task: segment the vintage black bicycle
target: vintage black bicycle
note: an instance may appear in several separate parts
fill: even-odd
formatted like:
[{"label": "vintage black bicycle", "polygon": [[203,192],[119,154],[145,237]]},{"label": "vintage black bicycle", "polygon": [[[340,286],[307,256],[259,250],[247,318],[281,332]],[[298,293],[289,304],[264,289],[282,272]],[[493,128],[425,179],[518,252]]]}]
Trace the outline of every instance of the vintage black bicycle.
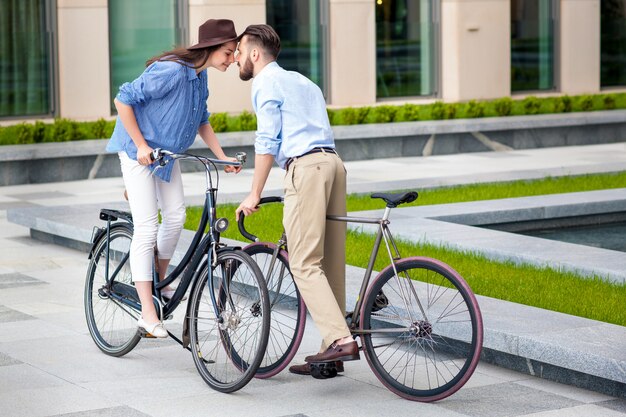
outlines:
[{"label": "vintage black bicycle", "polygon": [[[439,260],[417,256],[402,258],[389,228],[391,208],[416,200],[417,192],[399,193],[374,193],[371,198],[380,198],[387,204],[381,219],[327,215],[328,220],[378,225],[378,229],[355,306],[346,318],[353,336],[361,339],[361,347],[373,372],[388,389],[406,399],[426,402],[439,400],[453,394],[467,382],[477,366],[482,348],[483,334],[482,316],[476,298],[465,280],[452,268]],[[266,277],[272,310],[270,342],[256,377],[266,378],[275,375],[287,366],[297,351],[303,336],[306,317],[306,308],[289,269],[287,239],[284,233],[277,243],[261,241],[245,229],[245,216],[240,212],[239,228],[242,235],[254,242],[243,248],[258,264]],[[311,364],[312,376],[321,379],[335,377],[337,372],[334,362],[325,364]],[[372,278],[374,264],[382,242],[391,263]],[[261,198],[260,204],[281,203],[282,197]]]},{"label": "vintage black bicycle", "polygon": [[[182,340],[169,332],[169,336],[191,352],[197,369],[207,385],[221,392],[233,392],[243,387],[253,378],[263,358],[269,335],[270,313],[269,296],[264,278],[256,263],[242,249],[227,246],[220,242],[220,235],[228,226],[228,220],[216,217],[216,201],[219,182],[218,166],[244,164],[245,153],[237,154],[237,163],[188,154],[177,154],[158,149],[152,154],[161,167],[176,160],[190,160],[203,163],[207,184],[204,207],[200,223],[189,248],[177,266],[161,282],[153,267],[153,301],[161,320],[168,320],[183,300],[186,292],[191,287],[184,320]],[[106,227],[94,227],[84,294],[86,319],[91,336],[98,347],[107,355],[122,356],[131,351],[143,337],[149,336],[136,323],[141,311],[140,301],[132,280],[129,262],[130,245],[133,235],[133,219],[129,212],[102,208],[99,218],[106,222]],[[171,299],[165,301],[160,292],[178,278],[182,278]]]}]

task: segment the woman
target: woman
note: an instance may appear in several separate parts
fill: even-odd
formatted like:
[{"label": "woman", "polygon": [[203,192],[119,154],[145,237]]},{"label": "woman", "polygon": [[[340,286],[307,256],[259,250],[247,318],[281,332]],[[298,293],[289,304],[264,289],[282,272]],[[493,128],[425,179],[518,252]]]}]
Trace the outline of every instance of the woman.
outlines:
[{"label": "woman", "polygon": [[[218,159],[236,160],[225,155],[208,120],[209,115],[206,103],[208,96],[207,69],[211,67],[223,72],[234,62],[237,35],[232,21],[224,19],[210,19],[199,27],[199,42],[188,48],[180,48],[166,52],[149,60],[145,71],[134,82],[122,84],[114,102],[119,116],[107,150],[118,153],[134,225],[134,234],[130,250],[130,264],[132,276],[142,305],[142,314],[137,324],[155,337],[167,337],[167,331],[158,317],[152,299],[152,267],[156,245],[158,256],[157,265],[161,281],[164,277],[179,238],[185,219],[185,210],[180,168],[177,161],[155,171],[151,155],[154,148],[162,148],[176,153],[184,152],[192,145],[198,133]],[[174,289],[166,288],[161,291],[162,297],[171,298]],[[240,167],[226,167],[226,172],[239,172]],[[158,213],[161,209],[162,225],[158,226]]]}]

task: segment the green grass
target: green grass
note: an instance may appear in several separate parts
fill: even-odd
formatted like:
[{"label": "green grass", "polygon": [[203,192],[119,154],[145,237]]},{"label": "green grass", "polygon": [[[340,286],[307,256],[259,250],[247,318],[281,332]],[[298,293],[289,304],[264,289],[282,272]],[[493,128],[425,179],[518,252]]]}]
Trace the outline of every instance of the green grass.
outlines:
[{"label": "green grass", "polygon": [[[623,304],[626,299],[626,284],[617,285],[598,278],[583,278],[573,273],[562,272],[549,268],[540,268],[530,265],[517,265],[510,262],[491,261],[482,255],[429,244],[399,241],[399,248],[403,256],[425,256],[439,259],[450,265],[462,275],[477,294],[606,322],[626,326],[626,309]],[[420,191],[420,197],[412,205],[425,205],[484,200],[626,187],[626,172],[611,174],[600,174],[552,178],[529,181],[519,181],[436,188]],[[265,205],[245,222],[247,229],[256,234],[263,240],[276,241],[281,234],[282,204]],[[373,242],[373,235],[349,230],[346,243],[348,264],[365,268]],[[367,195],[348,195],[348,212],[383,208],[381,201],[372,199]],[[228,217],[232,225],[223,236],[244,241],[234,222],[234,211],[237,204],[225,204],[218,207],[218,216]],[[202,208],[192,207],[188,209],[186,228],[193,229],[197,226]],[[384,254],[378,258],[374,269],[379,270],[390,262]],[[393,232],[393,212],[391,228]]]}]

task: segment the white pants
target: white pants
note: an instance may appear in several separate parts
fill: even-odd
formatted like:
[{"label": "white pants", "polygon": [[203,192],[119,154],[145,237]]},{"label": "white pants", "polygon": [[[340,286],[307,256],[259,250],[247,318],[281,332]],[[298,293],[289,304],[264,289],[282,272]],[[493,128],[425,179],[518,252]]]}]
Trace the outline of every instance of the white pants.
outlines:
[{"label": "white pants", "polygon": [[[129,158],[125,152],[119,152],[122,173],[127,192],[134,225],[134,233],[130,250],[130,264],[133,281],[152,281],[152,268],[154,256],[154,247],[157,246],[160,259],[171,259],[180,236],[186,217],[181,172],[177,160],[173,168],[169,184],[152,175],[150,169]],[[162,223],[159,228],[158,219],[158,209],[161,209]]]}]

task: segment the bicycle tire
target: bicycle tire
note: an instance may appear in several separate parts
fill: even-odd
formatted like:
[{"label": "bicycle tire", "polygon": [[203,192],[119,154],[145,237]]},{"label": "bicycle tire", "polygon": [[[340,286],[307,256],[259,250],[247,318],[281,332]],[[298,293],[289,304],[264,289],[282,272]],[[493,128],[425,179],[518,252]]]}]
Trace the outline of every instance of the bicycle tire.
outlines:
[{"label": "bicycle tire", "polygon": [[[126,354],[132,350],[140,340],[136,321],[140,313],[111,296],[122,292],[127,296],[137,295],[132,280],[128,255],[133,234],[132,227],[125,223],[118,223],[111,226],[108,240],[105,232],[95,244],[87,271],[84,294],[84,302],[86,319],[90,335],[100,350],[109,355],[118,357]],[[106,277],[107,259],[107,242],[110,242],[108,265],[109,277],[117,271],[113,281],[108,286]]]},{"label": "bicycle tire", "polygon": [[266,280],[270,299],[271,315],[270,335],[266,352],[260,367],[254,377],[262,379],[272,377],[281,372],[291,361],[297,352],[304,334],[306,321],[306,308],[289,268],[288,253],[283,250],[279,250],[276,260],[271,272],[269,270],[276,245],[272,243],[260,242],[248,245],[243,249],[259,266]]},{"label": "bicycle tire", "polygon": [[[365,331],[379,330],[378,332],[364,333],[362,339],[365,355],[372,370],[384,385],[399,396],[410,400],[426,402],[436,401],[447,397],[460,389],[468,380],[477,366],[482,348],[483,332],[482,316],[476,299],[468,285],[458,273],[442,262],[429,258],[415,257],[398,260],[395,264],[398,275],[390,265],[376,277],[368,289],[361,312],[361,329]],[[384,301],[380,300],[380,290],[384,295]]]},{"label": "bicycle tire", "polygon": [[[245,386],[254,376],[260,365],[264,355],[269,335],[270,317],[269,298],[264,278],[259,268],[247,254],[240,250],[231,250],[218,253],[215,267],[204,264],[199,273],[190,298],[191,304],[189,322],[191,348],[195,365],[202,378],[211,388],[224,393],[234,392]],[[213,296],[210,292],[211,287],[208,282],[210,269],[213,282]],[[249,347],[250,342],[255,344]]]}]

